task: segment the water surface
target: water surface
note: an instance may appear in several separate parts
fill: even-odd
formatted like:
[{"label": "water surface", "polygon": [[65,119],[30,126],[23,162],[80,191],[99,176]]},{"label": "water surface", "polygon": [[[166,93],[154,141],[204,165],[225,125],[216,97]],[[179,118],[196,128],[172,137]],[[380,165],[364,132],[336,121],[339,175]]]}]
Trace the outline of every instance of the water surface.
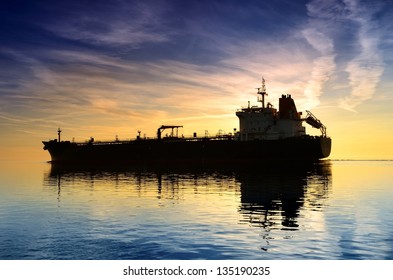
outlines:
[{"label": "water surface", "polygon": [[309,164],[290,163],[285,165],[235,166],[137,166],[92,168],[69,166],[53,166],[49,163],[29,162],[1,162],[0,185],[0,259],[300,259],[393,259],[393,191],[392,187],[393,161],[322,161]]}]

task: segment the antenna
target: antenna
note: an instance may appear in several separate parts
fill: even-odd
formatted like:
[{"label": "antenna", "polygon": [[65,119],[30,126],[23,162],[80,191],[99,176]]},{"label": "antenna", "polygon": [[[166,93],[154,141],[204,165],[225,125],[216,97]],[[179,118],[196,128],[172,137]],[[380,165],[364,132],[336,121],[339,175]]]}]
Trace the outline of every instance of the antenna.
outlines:
[{"label": "antenna", "polygon": [[62,132],[60,128],[59,127],[57,133],[58,131],[58,141],[59,143],[61,138],[60,135],[61,137],[61,132]]},{"label": "antenna", "polygon": [[265,102],[264,98],[266,94],[267,95],[265,83],[265,80],[262,75],[262,78],[261,87],[257,88],[258,90],[257,94],[261,94],[262,98],[257,100],[262,103],[262,108],[265,108]]},{"label": "antenna", "polygon": [[266,93],[266,91],[265,80],[263,76],[262,77],[262,88],[261,86],[262,91]]}]

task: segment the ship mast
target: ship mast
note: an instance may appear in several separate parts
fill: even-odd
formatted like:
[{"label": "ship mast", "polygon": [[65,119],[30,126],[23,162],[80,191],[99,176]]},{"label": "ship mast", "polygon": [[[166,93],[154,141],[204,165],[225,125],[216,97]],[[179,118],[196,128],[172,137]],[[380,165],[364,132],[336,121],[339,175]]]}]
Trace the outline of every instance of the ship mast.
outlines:
[{"label": "ship mast", "polygon": [[257,88],[258,92],[256,93],[261,94],[261,98],[258,98],[258,102],[261,102],[262,104],[262,108],[265,108],[265,95],[267,95],[265,83],[265,79],[263,77],[262,75],[262,82],[261,87]]},{"label": "ship mast", "polygon": [[59,127],[57,133],[58,131],[58,142],[60,142],[61,138],[61,132],[62,132],[60,128]]}]

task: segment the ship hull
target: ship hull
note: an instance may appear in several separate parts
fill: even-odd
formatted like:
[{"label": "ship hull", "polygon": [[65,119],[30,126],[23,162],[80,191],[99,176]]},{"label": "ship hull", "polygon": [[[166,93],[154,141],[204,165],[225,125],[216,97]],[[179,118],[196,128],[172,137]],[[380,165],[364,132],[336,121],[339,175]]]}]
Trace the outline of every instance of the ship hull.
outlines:
[{"label": "ship hull", "polygon": [[167,140],[163,139],[145,140],[139,140],[124,142],[98,143],[73,143],[66,141],[62,142],[52,141],[43,142],[45,150],[49,151],[52,162],[61,163],[120,163],[159,162],[163,163],[168,162],[225,162],[279,160],[316,160],[328,157],[331,149],[331,139],[326,137],[308,137],[298,137],[275,140],[238,141],[231,139],[209,140],[209,139],[194,141],[191,139],[175,139]]}]

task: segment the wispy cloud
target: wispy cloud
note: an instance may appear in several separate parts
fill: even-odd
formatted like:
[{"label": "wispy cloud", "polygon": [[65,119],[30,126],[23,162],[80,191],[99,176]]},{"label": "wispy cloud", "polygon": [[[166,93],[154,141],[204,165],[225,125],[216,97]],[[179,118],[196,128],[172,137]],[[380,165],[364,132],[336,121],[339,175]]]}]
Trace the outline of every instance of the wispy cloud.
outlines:
[{"label": "wispy cloud", "polygon": [[[155,1],[154,4],[144,1],[117,1],[105,2],[106,1],[93,5],[75,2],[68,9],[68,13],[57,19],[52,19],[51,23],[43,22],[43,27],[62,37],[94,45],[119,46],[126,46],[131,49],[145,43],[163,42],[169,40],[169,30],[165,25],[166,19],[164,15],[165,9],[164,2]],[[87,9],[90,12],[86,13]]]},{"label": "wispy cloud", "polygon": [[318,106],[320,103],[320,97],[323,92],[323,86],[332,76],[336,70],[334,41],[329,34],[329,28],[334,24],[334,20],[342,11],[342,7],[333,1],[312,0],[306,7],[310,18],[307,27],[302,32],[302,34],[307,41],[318,53],[317,57],[314,59],[310,78],[304,91],[304,93],[307,99],[307,107],[312,108]]},{"label": "wispy cloud", "polygon": [[350,96],[341,99],[340,105],[344,108],[350,110],[354,110],[356,106],[373,97],[376,88],[384,71],[384,65],[381,54],[379,50],[379,43],[380,37],[377,24],[374,19],[374,15],[376,12],[375,7],[364,6],[356,0],[345,0],[349,12],[348,17],[349,18],[359,25],[357,35],[359,49],[357,50],[357,54],[348,64],[346,70],[349,75],[349,79],[352,90]]},{"label": "wispy cloud", "polygon": [[100,53],[77,51],[65,51],[55,50],[45,52],[45,60],[52,62],[44,64],[38,59],[27,57],[21,53],[15,51],[7,53],[31,70],[30,76],[26,76],[21,89],[14,90],[2,95],[0,111],[0,122],[11,122],[15,128],[34,123],[37,129],[48,129],[49,126],[78,127],[82,122],[84,127],[92,127],[99,122],[102,126],[101,131],[107,131],[110,124],[120,127],[129,127],[135,130],[147,127],[155,127],[165,120],[177,120],[194,121],[198,119],[209,119],[209,115],[221,115],[229,112],[225,109],[233,96],[230,80],[236,74],[232,71],[221,69],[211,65],[201,66],[177,61],[165,60],[157,62],[137,62],[127,61]]},{"label": "wispy cloud", "polygon": [[[88,133],[89,129],[100,130],[97,124],[103,127],[102,131],[118,128],[142,129],[147,127],[155,129],[161,122],[184,121],[184,126],[188,123],[210,127],[215,120],[222,122],[219,117],[232,115],[234,124],[238,123],[233,111],[240,106],[256,100],[255,87],[259,86],[261,76],[266,77],[270,101],[277,102],[275,94],[290,93],[295,95],[300,109],[318,106],[325,89],[338,73],[348,73],[349,82],[343,86],[353,87],[352,94],[342,99],[341,106],[351,110],[372,96],[383,70],[383,65],[378,49],[379,40],[378,27],[373,17],[375,10],[367,10],[353,0],[313,0],[307,6],[307,18],[304,13],[304,6],[283,1],[277,8],[275,3],[239,5],[235,0],[223,10],[217,3],[198,2],[199,9],[197,13],[189,6],[174,8],[171,1],[136,2],[120,1],[115,5],[101,2],[96,5],[80,7],[80,1],[71,1],[68,7],[51,7],[58,12],[33,22],[46,30],[34,39],[43,37],[48,40],[31,48],[6,46],[1,49],[2,55],[14,63],[15,69],[7,69],[7,74],[13,72],[17,86],[13,88],[10,83],[0,84],[0,122],[9,122],[17,126],[34,124],[43,130],[60,125]],[[288,17],[283,11],[288,11],[289,4],[299,8]],[[337,46],[344,37],[349,50],[341,50]],[[174,20],[175,11],[187,11],[179,16],[180,20]],[[250,10],[255,18],[262,19],[257,23],[250,19]],[[349,27],[341,33],[340,27],[348,22]],[[270,6],[272,10],[267,14],[264,4]],[[340,75],[340,79],[347,79],[346,75]],[[184,24],[176,27],[175,22]]]},{"label": "wispy cloud", "polygon": [[309,80],[305,89],[304,93],[307,99],[307,107],[312,108],[318,106],[320,103],[320,97],[323,91],[323,85],[330,79],[334,72],[336,68],[335,58],[336,54],[335,54],[332,40],[328,37],[315,29],[310,29],[303,30],[303,34],[307,41],[317,50],[318,50],[321,56],[315,59],[313,63],[310,80]]},{"label": "wispy cloud", "polygon": [[[344,70],[348,75],[349,83],[351,90],[350,96],[341,97],[339,104],[342,108],[349,110],[354,110],[356,106],[371,98],[375,93],[375,89],[380,79],[384,69],[382,58],[379,49],[379,42],[380,38],[378,25],[375,19],[375,13],[380,9],[379,4],[374,5],[358,0],[312,0],[307,6],[308,14],[310,18],[308,26],[303,32],[304,37],[321,55],[314,60],[311,78],[305,90],[305,94],[309,99],[311,105],[319,105],[319,99],[323,92],[323,87],[329,79],[334,78],[336,74],[344,71],[339,69],[336,60],[339,55],[341,61],[340,66],[344,65]],[[336,44],[340,44],[342,40],[348,41],[345,45],[345,49],[339,49]],[[347,32],[345,39],[340,32]]]}]

